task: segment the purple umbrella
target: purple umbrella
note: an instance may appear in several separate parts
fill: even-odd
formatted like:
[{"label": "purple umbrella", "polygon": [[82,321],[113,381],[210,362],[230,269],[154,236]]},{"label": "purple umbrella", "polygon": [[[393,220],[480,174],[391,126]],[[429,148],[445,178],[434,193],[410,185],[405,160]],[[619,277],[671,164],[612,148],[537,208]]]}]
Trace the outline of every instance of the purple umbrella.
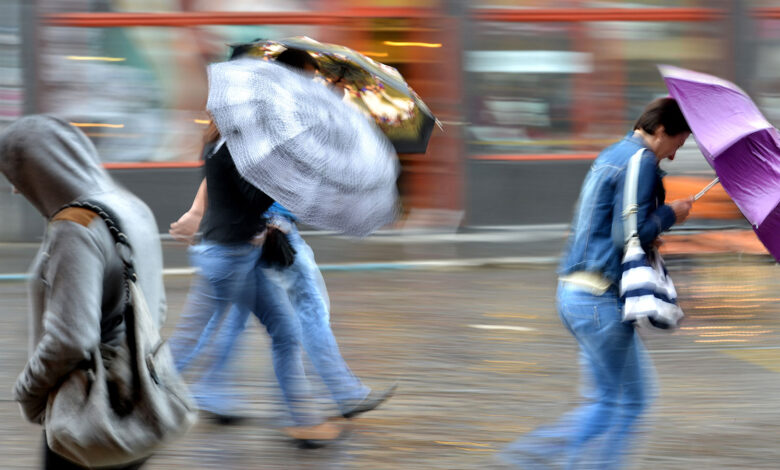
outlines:
[{"label": "purple umbrella", "polygon": [[775,127],[768,122],[745,92],[732,83],[717,77],[676,67],[663,65],[659,68],[671,95],[678,103],[691,129],[700,149],[717,174],[724,188],[753,227],[759,238],[776,260],[780,261],[780,135]]}]

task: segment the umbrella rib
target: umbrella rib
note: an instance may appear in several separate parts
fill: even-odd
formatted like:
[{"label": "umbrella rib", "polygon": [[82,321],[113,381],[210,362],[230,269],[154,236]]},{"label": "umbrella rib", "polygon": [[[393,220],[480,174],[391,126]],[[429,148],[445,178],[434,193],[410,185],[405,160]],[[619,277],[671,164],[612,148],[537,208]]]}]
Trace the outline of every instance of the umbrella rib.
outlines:
[{"label": "umbrella rib", "polygon": [[714,160],[718,156],[724,153],[734,146],[740,141],[754,134],[765,131],[769,129],[775,129],[770,123],[769,126],[764,128],[756,129],[750,132],[745,133],[733,139],[726,144],[722,146],[716,151],[712,153]]}]

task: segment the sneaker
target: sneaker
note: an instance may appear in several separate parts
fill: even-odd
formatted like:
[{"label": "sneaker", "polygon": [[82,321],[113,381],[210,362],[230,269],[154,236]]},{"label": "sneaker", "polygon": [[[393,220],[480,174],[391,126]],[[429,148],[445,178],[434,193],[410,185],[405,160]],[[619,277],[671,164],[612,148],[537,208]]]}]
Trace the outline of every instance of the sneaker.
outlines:
[{"label": "sneaker", "polygon": [[342,416],[347,419],[353,418],[358,415],[375,409],[390,398],[394,393],[398,384],[395,383],[382,392],[376,392],[372,390],[368,395],[361,400],[353,400],[344,403],[342,407]]}]

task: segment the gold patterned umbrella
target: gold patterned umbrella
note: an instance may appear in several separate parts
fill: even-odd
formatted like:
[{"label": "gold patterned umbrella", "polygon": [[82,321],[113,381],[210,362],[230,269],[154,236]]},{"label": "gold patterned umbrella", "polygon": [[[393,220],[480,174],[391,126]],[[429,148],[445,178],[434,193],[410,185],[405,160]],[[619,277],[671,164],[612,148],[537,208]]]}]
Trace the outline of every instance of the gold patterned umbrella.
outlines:
[{"label": "gold patterned umbrella", "polygon": [[280,40],[264,40],[251,43],[233,44],[234,51],[240,50],[241,54],[271,60],[287,49],[303,50],[310,54],[318,64],[319,72],[329,81],[342,87],[345,91],[345,100],[371,117],[392,143],[398,153],[424,153],[434,126],[438,121],[426,105],[404,80],[401,74],[394,68],[376,61],[345,46],[323,43],[307,37],[294,37]]}]

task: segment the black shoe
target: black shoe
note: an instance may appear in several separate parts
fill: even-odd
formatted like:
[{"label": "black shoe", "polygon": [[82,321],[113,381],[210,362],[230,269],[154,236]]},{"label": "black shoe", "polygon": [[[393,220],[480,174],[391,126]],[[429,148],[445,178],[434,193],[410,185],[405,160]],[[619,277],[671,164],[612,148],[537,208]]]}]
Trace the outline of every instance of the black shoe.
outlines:
[{"label": "black shoe", "polygon": [[392,396],[396,389],[398,384],[395,383],[382,392],[376,392],[372,390],[366,397],[361,400],[354,400],[345,403],[343,408],[342,415],[344,418],[349,419],[361,414],[375,409]]},{"label": "black shoe", "polygon": [[206,418],[214,421],[218,424],[227,426],[240,424],[243,421],[247,419],[245,416],[220,414],[211,412],[210,411],[200,410],[200,413]]}]

